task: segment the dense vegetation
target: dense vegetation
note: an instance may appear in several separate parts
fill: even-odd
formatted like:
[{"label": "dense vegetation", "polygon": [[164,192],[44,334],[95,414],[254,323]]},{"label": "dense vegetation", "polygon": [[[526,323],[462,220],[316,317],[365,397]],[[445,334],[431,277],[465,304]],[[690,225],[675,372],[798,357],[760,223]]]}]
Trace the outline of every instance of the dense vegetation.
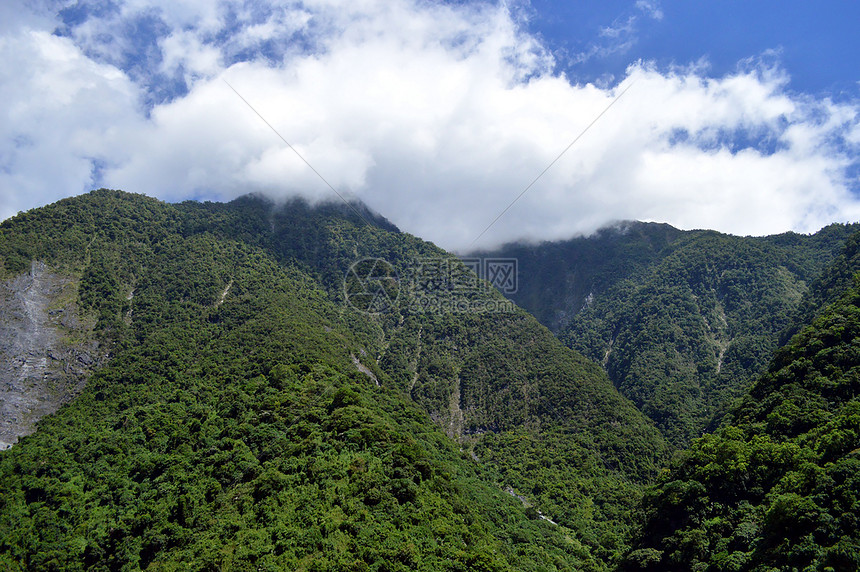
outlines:
[{"label": "dense vegetation", "polygon": [[[40,423],[38,431],[0,455],[0,564],[10,570],[138,569],[503,570],[604,569],[627,550],[631,520],[644,484],[653,478],[667,450],[657,430],[615,390],[601,370],[562,344],[521,310],[485,314],[410,310],[413,294],[405,287],[391,312],[369,316],[344,303],[343,276],[352,261],[366,257],[384,258],[405,277],[421,258],[448,256],[433,246],[401,233],[365,209],[291,203],[278,207],[253,197],[226,204],[166,204],[144,197],[103,190],[23,214],[0,225],[0,263],[6,278],[26,270],[35,259],[77,280],[81,308],[98,318],[97,333],[110,344],[111,358],[74,402]],[[499,294],[484,289],[466,294],[471,300],[504,302]],[[529,509],[503,490],[510,487],[536,505]],[[564,455],[535,457],[537,447],[555,447]],[[560,525],[538,519],[538,509]]]},{"label": "dense vegetation", "polygon": [[[110,358],[72,403],[40,422],[38,431],[0,455],[0,568],[11,570],[784,570],[853,570],[860,566],[858,348],[860,327],[860,236],[837,224],[813,236],[786,235],[754,239],[635,223],[585,239],[519,254],[522,292],[537,301],[532,276],[548,281],[568,300],[543,306],[544,318],[582,296],[582,304],[560,322],[568,348],[537,321],[482,283],[473,282],[456,258],[397,229],[359,204],[310,206],[298,200],[279,206],[251,196],[225,204],[187,202],[174,205],[116,191],[102,190],[29,212],[0,224],[0,280],[17,276],[38,259],[71,279],[81,310],[96,319],[95,334],[110,347]],[[361,312],[350,289],[364,284],[349,271],[355,261],[372,258],[386,262],[373,276],[386,286],[385,312]],[[735,399],[721,429],[694,442],[665,469],[670,451],[661,431],[677,446],[698,434]],[[547,266],[555,256],[569,263],[567,276]],[[659,429],[613,386],[613,382],[659,424]],[[445,278],[427,271],[429,260],[448,269]],[[788,343],[770,361],[779,338]]]},{"label": "dense vegetation", "polygon": [[[232,237],[239,228],[244,240],[255,241],[284,263],[298,264],[328,289],[331,300],[342,303],[344,270],[357,259],[380,257],[392,264],[401,278],[401,296],[395,309],[372,320],[380,328],[377,348],[367,351],[396,386],[417,403],[453,438],[465,439],[467,448],[477,440],[476,453],[500,472],[501,485],[513,487],[556,522],[571,528],[600,562],[611,562],[620,555],[632,530],[626,512],[636,510],[643,483],[650,482],[667,456],[667,447],[656,430],[631,403],[619,396],[602,371],[574,352],[565,349],[554,336],[521,309],[490,313],[410,310],[410,274],[415,272],[416,261],[452,256],[409,235],[388,233],[362,223],[352,211],[336,206],[311,209],[295,202],[273,213],[271,206],[259,200],[241,199],[226,209],[221,205],[189,203],[178,206],[204,218],[199,226]],[[552,443],[571,452],[549,470],[532,470],[531,450],[509,447],[508,436],[523,435],[540,442]],[[469,299],[504,301],[498,292],[483,290],[463,295]],[[553,491],[572,486],[578,492],[560,496]],[[578,511],[577,503],[591,503],[593,510]]]},{"label": "dense vegetation", "polygon": [[785,345],[801,328],[811,323],[820,313],[837,300],[853,285],[855,273],[860,269],[860,233],[854,233],[847,238],[840,253],[810,285],[809,289],[804,296],[789,325],[780,335],[781,345]]},{"label": "dense vegetation", "polygon": [[795,322],[798,307],[809,282],[816,278],[834,257],[854,227],[835,224],[811,236],[789,234],[762,238],[729,236],[709,231],[680,231],[666,225],[628,223],[621,227],[603,230],[592,237],[532,247],[510,246],[493,255],[518,257],[520,269],[520,291],[512,298],[556,329],[564,342],[603,366],[616,387],[654,421],[671,444],[681,448],[708,428],[716,426],[732,400],[741,396],[758,374],[763,373],[783,331]]},{"label": "dense vegetation", "polygon": [[[766,373],[754,385],[730,416],[731,424],[695,442],[669,470],[663,473],[646,500],[647,518],[636,549],[629,554],[622,568],[632,570],[857,570],[860,566],[860,522],[857,515],[860,504],[860,354],[860,278],[854,277],[846,291],[778,351]],[[809,300],[823,300],[833,295],[832,284],[860,269],[856,263],[856,236]]]}]

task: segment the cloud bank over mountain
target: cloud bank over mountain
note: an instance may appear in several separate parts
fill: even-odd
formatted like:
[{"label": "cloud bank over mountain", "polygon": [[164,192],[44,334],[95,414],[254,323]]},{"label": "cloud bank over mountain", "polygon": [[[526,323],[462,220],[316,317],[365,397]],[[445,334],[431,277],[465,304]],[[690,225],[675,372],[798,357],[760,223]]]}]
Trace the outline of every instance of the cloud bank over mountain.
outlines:
[{"label": "cloud bank over mountain", "polygon": [[[340,193],[358,197],[405,230],[456,250],[519,239],[559,239],[586,232],[617,219],[661,220],[683,228],[706,227],[739,234],[765,234],[788,230],[813,231],[832,221],[860,220],[858,193],[859,105],[791,91],[789,74],[768,56],[741,62],[734,74],[710,78],[706,63],[666,69],[635,61],[614,85],[574,84],[557,70],[551,51],[526,28],[522,9],[489,3],[429,3],[416,0],[269,2],[208,1],[26,2],[15,0],[0,7],[0,98],[7,104],[0,125],[0,217],[103,185],[173,201],[187,198],[225,200],[253,191],[279,198],[300,195],[315,200],[339,200],[323,181],[229,88],[228,83]],[[630,88],[474,246],[473,240],[625,89]]]}]

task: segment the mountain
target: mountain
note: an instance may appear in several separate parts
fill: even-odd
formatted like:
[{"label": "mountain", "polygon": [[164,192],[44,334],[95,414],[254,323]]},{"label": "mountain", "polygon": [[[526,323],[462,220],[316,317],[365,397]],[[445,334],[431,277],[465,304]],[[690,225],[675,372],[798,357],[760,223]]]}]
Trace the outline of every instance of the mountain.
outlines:
[{"label": "mountain", "polygon": [[856,515],[860,499],[860,384],[857,374],[860,369],[860,278],[857,251],[858,235],[851,236],[843,253],[814,285],[800,307],[810,309],[800,315],[815,315],[811,323],[799,328],[788,344],[778,350],[766,371],[731,412],[727,426],[696,441],[661,477],[645,501],[647,517],[635,547],[626,557],[621,570],[857,570],[860,566],[860,524]]},{"label": "mountain", "polygon": [[[308,205],[298,200],[278,205],[250,195],[229,203],[166,203],[117,191],[101,190],[22,214],[0,224],[0,276],[14,310],[16,295],[49,275],[52,286],[22,306],[33,311],[17,330],[35,357],[14,371],[27,382],[11,389],[27,395],[58,394],[37,430],[0,454],[0,563],[8,570],[197,569],[392,570],[605,570],[627,551],[642,492],[668,457],[669,448],[654,425],[618,392],[601,368],[571,349],[446,252],[400,231],[360,205]],[[49,354],[29,333],[36,331],[62,349]]]},{"label": "mountain", "polygon": [[481,256],[517,259],[519,273],[518,290],[508,296],[554,330],[566,345],[579,351],[603,367],[616,387],[648,416],[675,447],[683,447],[706,430],[715,427],[732,401],[740,396],[766,367],[782,333],[794,320],[809,283],[817,278],[834,258],[857,225],[832,225],[810,236],[791,233],[767,237],[737,237],[709,231],[681,231],[665,224],[629,222],[606,228],[589,237],[532,246],[514,244]]},{"label": "mountain", "polygon": [[853,285],[854,277],[860,266],[860,233],[854,233],[847,238],[840,253],[810,285],[809,289],[801,301],[789,325],[780,335],[780,345],[784,345],[803,327],[810,324],[817,316],[831,304],[835,302]]}]

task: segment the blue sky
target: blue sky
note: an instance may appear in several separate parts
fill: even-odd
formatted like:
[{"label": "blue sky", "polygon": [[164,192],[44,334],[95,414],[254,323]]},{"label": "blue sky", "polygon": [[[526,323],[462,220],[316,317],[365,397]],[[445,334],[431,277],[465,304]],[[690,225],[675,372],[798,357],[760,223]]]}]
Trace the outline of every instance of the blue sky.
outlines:
[{"label": "blue sky", "polygon": [[[593,81],[607,73],[619,77],[634,59],[653,61],[660,66],[686,65],[704,58],[709,65],[709,72],[717,76],[733,72],[746,60],[765,57],[777,62],[791,74],[790,89],[842,99],[856,98],[858,94],[860,39],[857,29],[860,18],[860,3],[843,1],[810,2],[791,0],[742,1],[738,0],[657,1],[639,4],[621,0],[598,2],[566,2],[555,0],[532,0],[530,28],[540,34],[558,57],[559,64],[572,78]],[[608,53],[577,63],[577,56],[588,52],[594,46],[604,47]],[[601,36],[601,30],[617,29],[620,37]],[[629,47],[615,51],[608,48],[627,42]]]},{"label": "blue sky", "polygon": [[[8,0],[0,5],[0,97],[7,105],[0,119],[0,217],[105,185],[170,200],[199,199],[227,200],[251,191],[281,199],[298,195],[314,200],[338,200],[304,161],[311,163],[341,194],[359,198],[409,232],[457,250],[509,241],[563,239],[621,219],[666,221],[682,228],[711,228],[737,234],[814,231],[828,223],[860,220],[860,77],[856,25],[860,20],[859,3],[611,0],[601,2],[366,0],[348,3],[337,0]],[[529,191],[474,244],[479,233],[528,186]],[[256,114],[261,115],[302,155],[300,159]],[[255,108],[250,110],[226,82]]]}]

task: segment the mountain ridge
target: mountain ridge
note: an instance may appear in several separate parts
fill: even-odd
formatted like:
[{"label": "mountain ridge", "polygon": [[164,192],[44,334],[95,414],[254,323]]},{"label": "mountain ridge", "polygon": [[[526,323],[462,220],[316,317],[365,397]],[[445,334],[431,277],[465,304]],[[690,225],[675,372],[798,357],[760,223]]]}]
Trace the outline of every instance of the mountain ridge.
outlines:
[{"label": "mountain ridge", "polygon": [[[20,274],[20,261],[37,260],[79,281],[79,304],[112,354],[77,397],[0,458],[0,479],[6,492],[0,503],[0,551],[8,568],[92,568],[105,561],[116,567],[174,566],[178,559],[231,567],[257,564],[303,568],[349,566],[348,558],[370,569],[534,569],[539,566],[603,570],[625,551],[631,531],[628,513],[669,452],[656,430],[612,385],[600,370],[561,343],[526,312],[510,307],[500,294],[484,287],[467,292],[460,301],[505,306],[499,313],[458,313],[456,304],[418,312],[412,304],[419,293],[405,286],[389,313],[363,313],[344,300],[344,276],[357,259],[382,258],[403,277],[415,271],[416,260],[441,260],[458,272],[463,268],[456,258],[412,236],[371,225],[350,214],[293,203],[278,208],[252,197],[231,203],[165,203],[116,191],[103,190],[28,212],[0,225],[0,253],[6,278]],[[511,440],[563,447],[567,455],[553,466],[530,469],[529,450],[507,448]],[[359,519],[369,517],[367,531],[404,531],[367,549]],[[308,522],[298,515],[294,495],[321,494],[303,499],[321,513]],[[557,527],[529,513],[504,488],[529,498]],[[562,498],[552,492],[557,479],[580,485]],[[425,292],[431,302],[449,296],[445,289]],[[39,458],[57,458],[51,467],[40,467]],[[520,540],[501,545],[492,535]],[[459,445],[444,435],[467,436]],[[232,548],[218,556],[217,543]],[[340,489],[356,499],[342,502]]]},{"label": "mountain ridge", "polygon": [[737,237],[710,231],[681,231],[665,224],[631,223],[621,228],[609,228],[590,237],[531,247],[516,245],[486,255],[517,258],[521,290],[508,296],[552,328],[564,342],[602,366],[618,389],[656,422],[670,442],[681,447],[708,428],[716,426],[734,398],[738,398],[757,375],[763,371],[785,328],[792,322],[808,286],[838,254],[842,244],[858,225],[831,225],[812,235],[784,234],[765,237]]},{"label": "mountain ridge", "polygon": [[[602,263],[581,275],[608,286],[575,316],[567,343],[604,357],[605,327],[620,328],[606,364],[574,350],[449,253],[345,205],[274,204],[251,196],[229,203],[167,203],[119,191],[101,190],[22,214],[0,224],[0,280],[18,280],[36,265],[70,284],[63,305],[88,326],[80,339],[97,343],[111,358],[97,364],[82,391],[0,457],[0,566],[10,570],[195,569],[396,570],[625,570],[748,569],[768,565],[849,565],[857,560],[856,532],[837,510],[851,504],[857,431],[854,402],[858,237],[850,227],[833,226],[815,238],[787,235],[749,240],[706,231],[688,235],[666,226],[632,225],[626,233],[608,233],[616,259],[590,244],[587,256]],[[670,331],[678,344],[707,332],[707,370],[753,372],[738,356],[751,355],[768,370],[749,387],[733,386],[724,426],[683,449],[619,391],[604,369],[631,363],[659,377],[683,362],[668,353],[643,362],[638,348],[663,348],[635,336]],[[752,354],[718,355],[718,341],[760,335]],[[796,332],[789,345],[770,356],[784,332]],[[679,401],[687,412],[701,411],[694,402]],[[675,419],[705,424],[706,416]],[[634,268],[613,268],[628,258]]]},{"label": "mountain ridge", "polygon": [[[820,292],[810,292],[807,308],[823,303],[814,312],[800,311],[799,316],[813,316],[808,323],[791,328],[798,332],[776,352],[768,368],[730,412],[724,427],[696,441],[665,470],[645,498],[646,516],[639,537],[621,565],[620,570],[756,570],[771,569],[852,570],[860,566],[860,532],[855,515],[860,467],[860,404],[857,397],[856,371],[860,364],[856,350],[860,336],[860,273],[855,254],[858,234],[854,234],[841,255],[819,282]],[[838,296],[828,285],[847,274],[852,276],[847,288]]]}]

